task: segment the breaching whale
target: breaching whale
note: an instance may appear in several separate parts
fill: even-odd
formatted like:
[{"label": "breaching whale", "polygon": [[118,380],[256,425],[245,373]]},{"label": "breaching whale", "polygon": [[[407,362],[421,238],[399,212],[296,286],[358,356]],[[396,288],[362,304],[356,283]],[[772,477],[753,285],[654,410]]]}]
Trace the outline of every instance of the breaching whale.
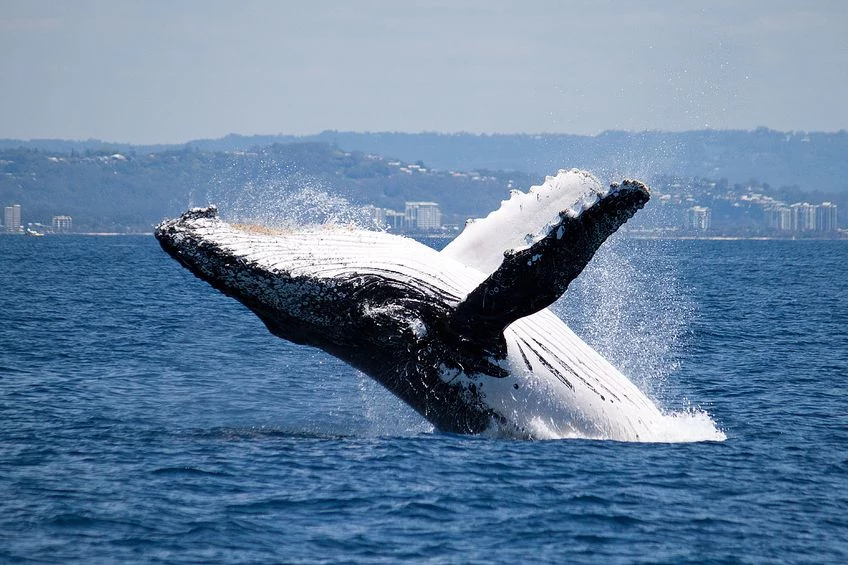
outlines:
[{"label": "breaching whale", "polygon": [[548,309],[582,271],[602,243],[650,199],[648,188],[639,181],[627,180],[605,187],[589,172],[562,170],[526,192],[516,191],[485,219],[470,220],[461,234],[440,252],[406,237],[336,225],[287,230],[227,223],[219,217],[216,207],[194,208],[157,226],[155,234],[163,249],[198,277],[253,311],[273,334],[295,343],[318,347],[372,377],[442,431],[472,435],[490,430],[501,435],[538,438],[575,436],[633,441],[653,439],[664,416],[651,400]]}]

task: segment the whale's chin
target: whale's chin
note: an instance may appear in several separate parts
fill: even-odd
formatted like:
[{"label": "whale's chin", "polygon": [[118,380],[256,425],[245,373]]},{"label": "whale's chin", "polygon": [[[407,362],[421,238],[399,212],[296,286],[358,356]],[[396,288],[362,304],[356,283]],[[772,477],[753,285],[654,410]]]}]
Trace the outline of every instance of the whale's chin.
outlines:
[{"label": "whale's chin", "polygon": [[663,417],[654,403],[547,309],[585,267],[603,241],[649,200],[645,185],[630,180],[604,188],[588,172],[562,171],[525,193],[516,191],[486,218],[469,223],[461,235],[440,252],[403,237],[380,232],[334,227],[278,231],[263,227],[236,225],[222,221],[215,206],[193,209],[156,227],[155,234],[163,249],[202,280],[251,309],[274,335],[296,343],[321,348],[369,375],[443,431],[466,434],[487,432],[514,437],[591,437],[633,440],[648,439]]}]

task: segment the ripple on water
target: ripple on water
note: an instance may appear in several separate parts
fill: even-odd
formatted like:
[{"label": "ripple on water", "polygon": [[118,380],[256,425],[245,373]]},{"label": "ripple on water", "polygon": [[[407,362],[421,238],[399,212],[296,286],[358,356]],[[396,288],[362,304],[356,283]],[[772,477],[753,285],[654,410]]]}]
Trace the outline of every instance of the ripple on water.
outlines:
[{"label": "ripple on water", "polygon": [[152,238],[44,238],[37,251],[15,249],[20,238],[0,238],[0,254],[13,271],[0,270],[0,423],[0,561],[71,562],[455,562],[796,562],[848,563],[848,456],[848,402],[839,383],[845,382],[848,289],[829,280],[845,280],[848,247],[784,242],[670,242],[656,260],[658,269],[669,268],[697,306],[658,395],[674,434],[712,418],[727,440],[644,444],[586,440],[524,441],[435,434],[399,402],[333,359],[271,338],[251,313],[197,281],[161,254]]}]

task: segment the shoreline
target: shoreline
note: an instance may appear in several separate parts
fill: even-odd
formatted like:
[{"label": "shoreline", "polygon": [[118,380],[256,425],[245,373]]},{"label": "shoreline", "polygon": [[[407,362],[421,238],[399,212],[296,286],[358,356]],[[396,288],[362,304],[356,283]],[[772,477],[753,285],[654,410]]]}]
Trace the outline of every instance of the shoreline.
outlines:
[{"label": "shoreline", "polygon": [[[797,242],[814,241],[839,241],[848,242],[848,234],[835,237],[792,237],[758,236],[712,235],[708,236],[686,235],[655,235],[626,233],[621,234],[624,238],[636,240],[660,240],[683,241],[693,240],[714,241],[793,241]],[[44,233],[43,236],[54,237],[82,236],[89,237],[116,237],[139,236],[153,237],[153,231],[149,232],[84,232],[62,233]],[[395,233],[394,235],[415,239],[438,240],[451,240],[460,235],[436,234]],[[4,233],[0,231],[0,237],[6,236],[13,237],[30,237],[25,234]]]}]

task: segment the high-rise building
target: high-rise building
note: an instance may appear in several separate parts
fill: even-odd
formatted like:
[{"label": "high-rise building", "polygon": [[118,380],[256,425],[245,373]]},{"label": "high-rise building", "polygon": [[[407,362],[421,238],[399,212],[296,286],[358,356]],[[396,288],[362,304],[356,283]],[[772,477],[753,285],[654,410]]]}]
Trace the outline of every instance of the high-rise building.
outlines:
[{"label": "high-rise building", "polygon": [[389,209],[385,209],[384,212],[385,224],[388,229],[392,231],[401,231],[404,229],[406,217],[405,213]]},{"label": "high-rise building", "polygon": [[818,206],[817,221],[817,231],[824,232],[833,232],[838,229],[837,216],[837,205],[830,202],[825,202]]},{"label": "high-rise building", "polygon": [[54,216],[52,220],[52,226],[53,232],[58,233],[66,233],[72,231],[72,217],[64,215],[59,216]]},{"label": "high-rise building", "polygon": [[710,229],[711,223],[711,213],[709,207],[693,206],[687,210],[687,222],[686,227],[691,230],[698,231],[706,231]]},{"label": "high-rise building", "polygon": [[436,230],[441,228],[441,212],[438,204],[434,202],[405,202],[405,213],[406,227],[410,229],[427,230]]},{"label": "high-rise building", "polygon": [[815,231],[817,224],[817,212],[818,206],[812,205],[808,203],[797,203],[791,205],[792,221],[792,227],[793,231]]},{"label": "high-rise building", "polygon": [[791,209],[785,206],[777,205],[764,209],[766,227],[769,229],[779,231],[792,231],[792,213]]},{"label": "high-rise building", "polygon": [[13,205],[4,208],[4,231],[7,233],[17,233],[21,232],[21,205]]}]

